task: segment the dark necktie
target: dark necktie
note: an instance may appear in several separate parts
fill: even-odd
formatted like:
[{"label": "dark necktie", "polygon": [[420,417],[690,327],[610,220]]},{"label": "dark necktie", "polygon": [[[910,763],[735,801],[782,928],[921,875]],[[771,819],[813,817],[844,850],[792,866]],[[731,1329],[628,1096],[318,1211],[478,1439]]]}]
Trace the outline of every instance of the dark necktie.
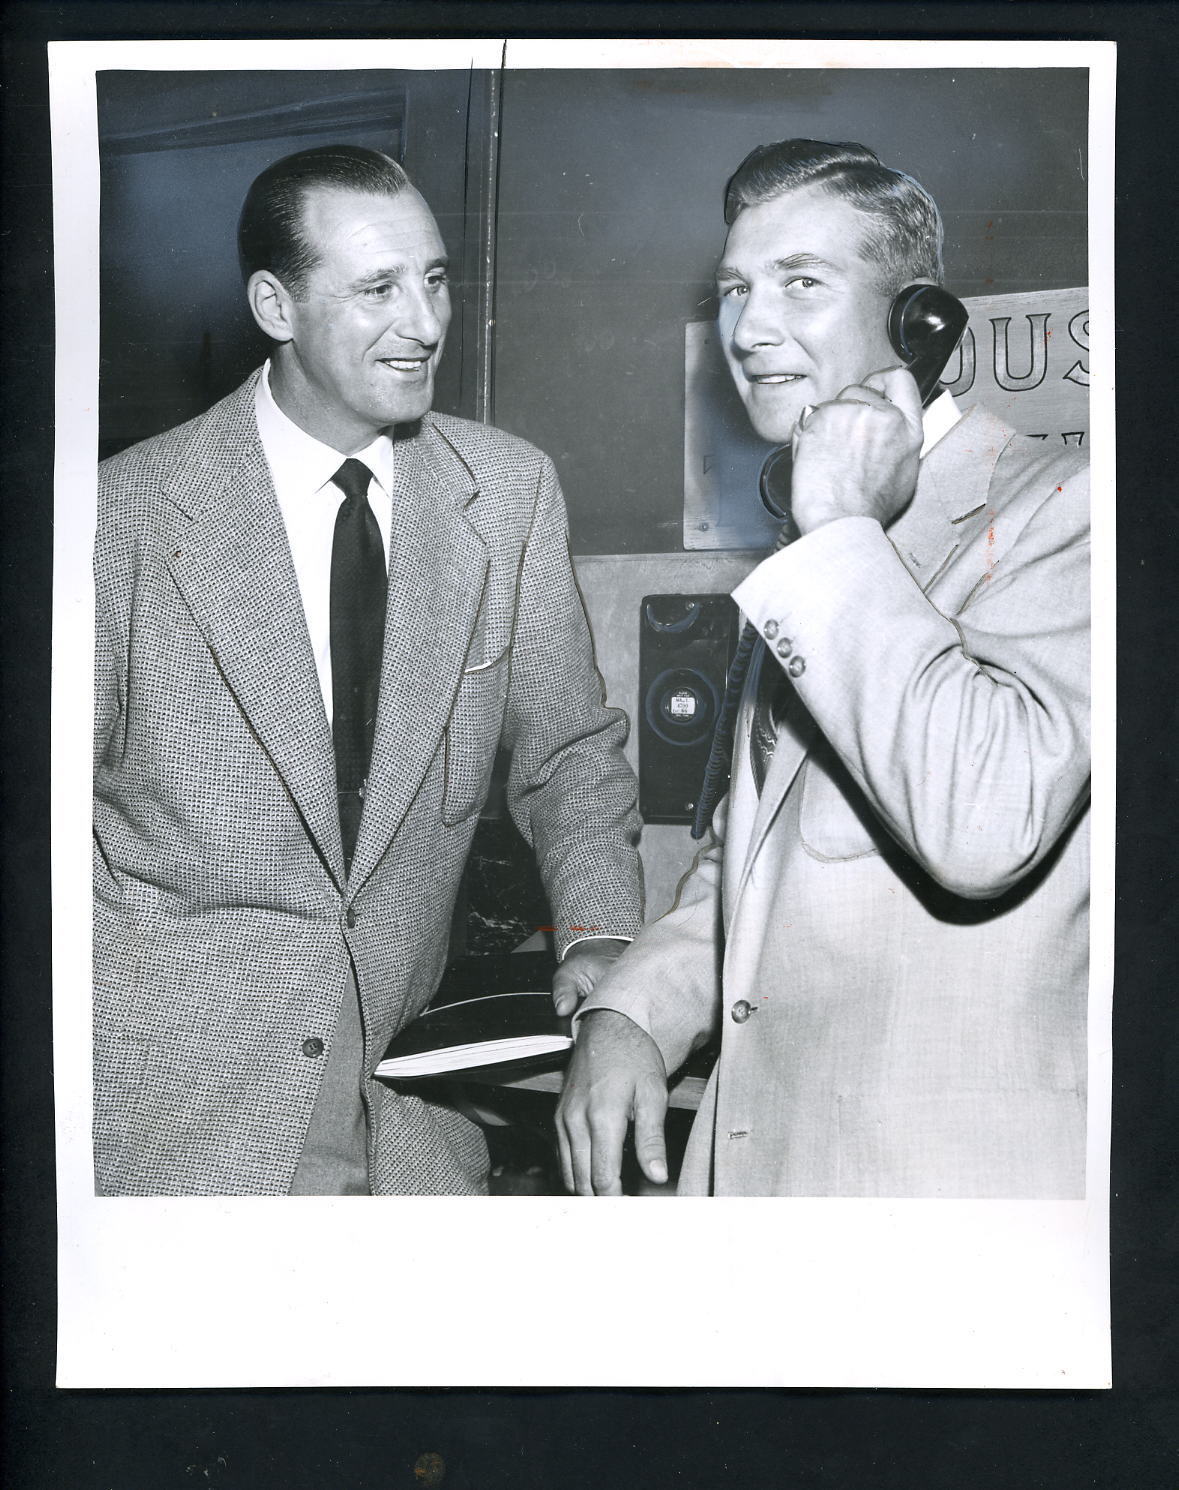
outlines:
[{"label": "dark necktie", "polygon": [[758,795],[762,793],[771,758],[775,748],[783,715],[789,699],[789,686],[785,672],[763,643],[760,672],[752,720],[749,746],[751,766]]},{"label": "dark necktie", "polygon": [[349,457],[331,479],[347,496],[336,517],[330,576],[330,644],[333,688],[333,735],[340,820],[346,873],[351,869],[370,764],[378,700],[384,635],[387,581],[381,533],[367,499],[372,472],[361,462]]},{"label": "dark necktie", "polygon": [[[697,840],[703,837],[729,784],[736,722],[743,689],[755,656],[761,654],[758,693],[755,701],[750,743],[751,761],[757,792],[761,793],[789,688],[783,671],[769,653],[765,642],[753,623],[746,621],[726,677],[725,691],[698,800],[691,836]],[[774,552],[779,551],[800,535],[788,507],[789,446],[768,458],[760,477],[763,503],[782,520]]]},{"label": "dark necktie", "polygon": [[778,723],[785,700],[786,678],[755,626],[746,622],[726,678],[725,692],[697,805],[691,837],[702,839],[710,824],[715,810],[728,787],[731,775],[736,720],[745,683],[755,657],[760,651],[761,663],[750,738],[751,761],[757,791],[760,795],[776,739]]}]

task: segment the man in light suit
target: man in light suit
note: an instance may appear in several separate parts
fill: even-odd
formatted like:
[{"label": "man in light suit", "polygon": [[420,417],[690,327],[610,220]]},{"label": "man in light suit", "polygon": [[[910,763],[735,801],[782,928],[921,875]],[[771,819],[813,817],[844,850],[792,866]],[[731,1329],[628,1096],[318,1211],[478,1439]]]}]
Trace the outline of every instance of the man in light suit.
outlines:
[{"label": "man in light suit", "polygon": [[252,315],[274,343],[269,363],[205,415],[108,460],[101,469],[96,568],[94,1131],[97,1189],[104,1194],[479,1193],[486,1189],[487,1153],[479,1128],[446,1106],[376,1084],[371,1075],[388,1042],[431,998],[443,969],[457,887],[500,743],[512,752],[508,805],[539,860],[563,957],[553,994],[562,1013],[571,1008],[642,920],[634,779],[621,754],[626,719],[607,708],[570,562],[564,506],[551,462],[532,447],[497,430],[429,412],[450,311],[444,247],[429,209],[396,162],[374,152],[333,145],[278,161],[249,190],[238,242]]},{"label": "man in light suit", "polygon": [[684,1156],[679,1193],[800,1196],[1073,1197],[1084,1195],[1089,781],[1088,486],[1081,454],[1017,436],[982,408],[959,409],[945,391],[926,410],[885,335],[890,299],[908,283],[941,280],[941,221],[927,192],[861,147],[792,140],[754,150],[728,184],[728,234],[717,278],[725,356],[755,431],[766,440],[793,446],[791,506],[801,537],[760,564],[734,594],[764,641],[737,716],[730,792],[672,911],[644,931],[585,1003],[558,1122],[567,1186],[582,1193],[619,1193],[619,1153],[629,1117],[647,1178],[664,1182],[666,1081],[694,1047],[716,1040],[720,1050]]}]

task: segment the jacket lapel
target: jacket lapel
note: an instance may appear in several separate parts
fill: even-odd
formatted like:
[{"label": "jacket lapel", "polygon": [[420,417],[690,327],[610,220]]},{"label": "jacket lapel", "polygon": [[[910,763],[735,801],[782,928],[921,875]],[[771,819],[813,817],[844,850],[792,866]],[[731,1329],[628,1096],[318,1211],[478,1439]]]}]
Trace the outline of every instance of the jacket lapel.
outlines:
[{"label": "jacket lapel", "polygon": [[917,491],[913,501],[887,532],[903,563],[927,594],[958,555],[965,550],[972,535],[989,521],[987,506],[992,471],[1000,453],[1011,437],[1010,429],[980,406],[972,407],[922,461]]},{"label": "jacket lapel", "polygon": [[395,447],[392,533],[384,652],[379,705],[368,789],[350,879],[360,885],[380,860],[403,819],[440,744],[460,682],[487,575],[488,548],[468,511],[480,496],[472,474],[427,417],[416,437],[398,440]]},{"label": "jacket lapel", "polygon": [[289,790],[320,855],[338,884],[344,882],[332,744],[286,533],[253,417],[254,377],[203,422],[169,485],[168,494],[191,522],[166,561],[228,685]]},{"label": "jacket lapel", "polygon": [[[816,726],[811,716],[791,688],[754,817],[747,848],[742,861],[741,878],[734,906],[734,912],[757,854],[813,742]],[[747,779],[752,790],[752,774],[748,761],[734,762],[734,778],[739,770]],[[748,685],[746,707],[751,707],[759,683],[754,675]],[[777,666],[777,662],[762,650],[761,666]],[[746,732],[742,731],[740,737],[743,743],[740,748],[747,750]]]}]

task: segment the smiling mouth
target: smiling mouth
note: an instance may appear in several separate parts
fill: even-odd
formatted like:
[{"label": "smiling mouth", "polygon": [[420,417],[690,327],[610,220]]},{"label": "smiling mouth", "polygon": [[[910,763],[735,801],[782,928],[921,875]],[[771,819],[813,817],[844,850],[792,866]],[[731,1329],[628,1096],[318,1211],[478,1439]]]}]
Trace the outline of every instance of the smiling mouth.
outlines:
[{"label": "smiling mouth", "polygon": [[414,373],[424,370],[429,362],[429,357],[416,357],[414,358],[383,358],[377,359],[384,365],[396,371]]},{"label": "smiling mouth", "polygon": [[756,385],[777,385],[793,383],[802,380],[805,375],[801,374],[785,373],[779,374],[775,373],[760,375],[747,375],[750,382]]}]

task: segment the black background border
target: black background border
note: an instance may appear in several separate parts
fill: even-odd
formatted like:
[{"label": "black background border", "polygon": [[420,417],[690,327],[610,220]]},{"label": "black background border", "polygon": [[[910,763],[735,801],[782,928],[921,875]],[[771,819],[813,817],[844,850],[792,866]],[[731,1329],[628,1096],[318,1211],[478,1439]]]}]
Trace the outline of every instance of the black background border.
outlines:
[{"label": "black background border", "polygon": [[[601,1486],[836,1486],[864,1490],[1159,1486],[1179,1483],[1179,1378],[1175,1332],[1179,1279],[1175,1138],[1179,1068],[1174,765],[1179,504],[1172,419],[1176,346],[1171,245],[1175,242],[1176,56],[1179,10],[1170,4],[576,4],[256,3],[252,1],[14,4],[3,7],[0,173],[0,464],[0,637],[3,752],[0,773],[0,1010],[0,1201],[4,1230],[4,1484],[70,1490],[318,1490],[429,1485],[423,1453],[442,1455],[446,1490],[573,1490]],[[1119,757],[1112,1234],[1114,1386],[1112,1392],[304,1390],[280,1391],[58,1391],[55,1387],[55,1217],[50,979],[49,721],[54,350],[49,111],[45,43],[75,39],[385,36],[733,36],[1116,40],[1118,44],[1117,245]],[[543,1309],[542,1329],[576,1329],[577,1313],[605,1283],[571,1257],[569,1297]],[[730,1275],[679,1305],[711,1315],[735,1281]],[[396,1279],[389,1277],[390,1350],[413,1348],[396,1338]],[[634,1329],[658,1329],[663,1303]]]}]

